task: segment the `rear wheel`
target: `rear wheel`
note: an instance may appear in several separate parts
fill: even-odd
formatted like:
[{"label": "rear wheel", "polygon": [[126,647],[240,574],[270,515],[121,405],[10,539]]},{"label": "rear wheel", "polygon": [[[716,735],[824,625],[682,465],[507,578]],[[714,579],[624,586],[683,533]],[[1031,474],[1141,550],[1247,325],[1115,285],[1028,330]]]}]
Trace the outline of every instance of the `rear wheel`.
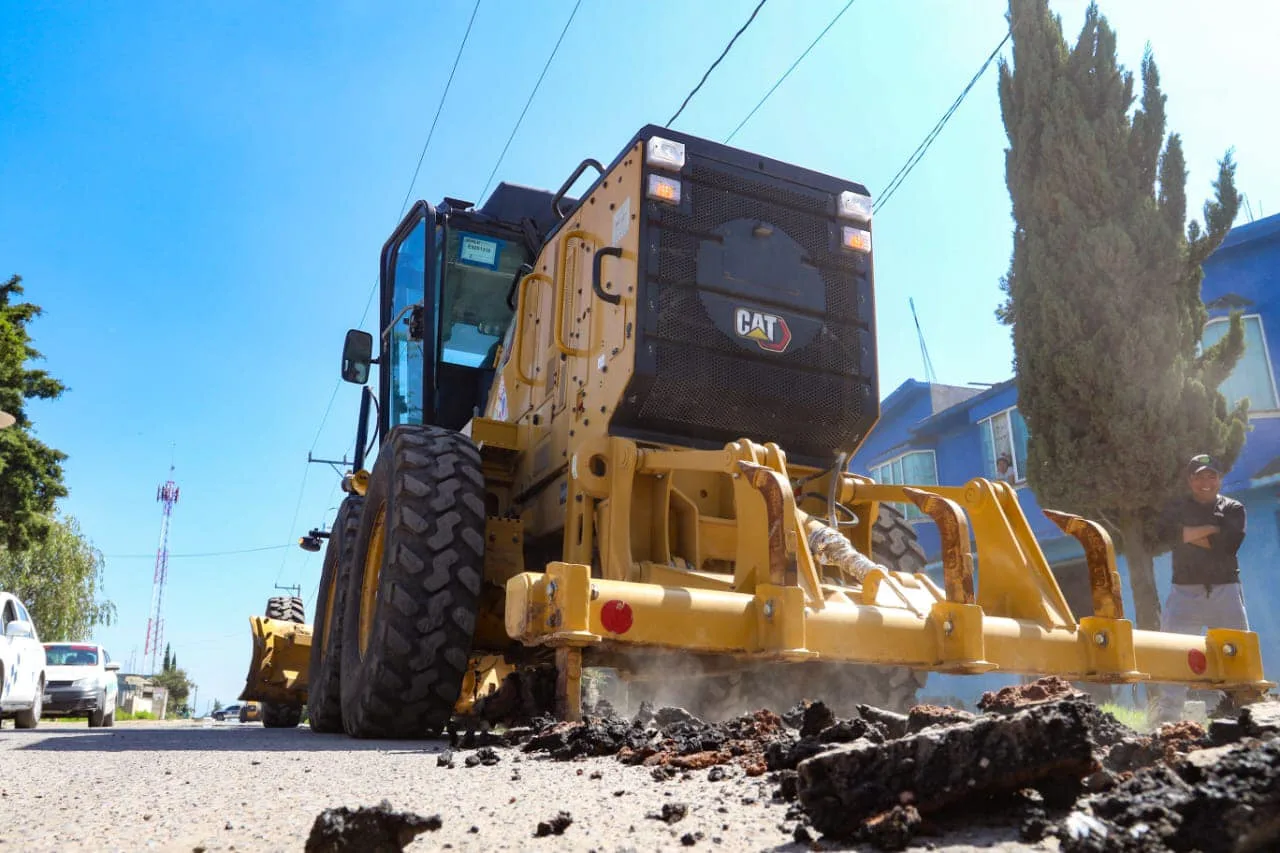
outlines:
[{"label": "rear wheel", "polygon": [[[265,727],[296,727],[301,719],[301,706],[295,704],[263,702],[261,706],[261,717]],[[304,604],[302,598],[291,596],[270,597],[265,612],[267,618],[301,624],[305,622]],[[244,705],[240,712],[239,722],[246,722],[248,705]]]},{"label": "rear wheel", "polygon": [[341,703],[341,672],[342,628],[350,571],[355,558],[357,537],[364,498],[352,494],[340,506],[329,537],[320,580],[314,617],[308,684],[308,712],[310,727],[314,732],[339,733],[343,731]]},{"label": "rear wheel", "polygon": [[479,452],[467,436],[431,426],[400,426],[389,432],[372,471],[360,523],[342,625],[341,693],[343,726],[352,737],[409,738],[436,735],[451,719],[465,677],[474,636],[484,565],[485,490]]}]

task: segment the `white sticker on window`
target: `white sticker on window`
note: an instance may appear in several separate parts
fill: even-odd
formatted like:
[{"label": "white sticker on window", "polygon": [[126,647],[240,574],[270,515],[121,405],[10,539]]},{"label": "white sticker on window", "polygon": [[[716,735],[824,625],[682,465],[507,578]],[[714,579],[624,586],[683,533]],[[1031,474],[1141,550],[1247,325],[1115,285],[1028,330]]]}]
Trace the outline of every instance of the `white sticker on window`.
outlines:
[{"label": "white sticker on window", "polygon": [[620,247],[621,241],[629,231],[631,215],[630,196],[627,196],[623,203],[615,212],[613,218],[611,246]]},{"label": "white sticker on window", "polygon": [[460,259],[465,262],[491,267],[495,267],[498,249],[498,242],[465,235],[461,237],[460,254]]}]

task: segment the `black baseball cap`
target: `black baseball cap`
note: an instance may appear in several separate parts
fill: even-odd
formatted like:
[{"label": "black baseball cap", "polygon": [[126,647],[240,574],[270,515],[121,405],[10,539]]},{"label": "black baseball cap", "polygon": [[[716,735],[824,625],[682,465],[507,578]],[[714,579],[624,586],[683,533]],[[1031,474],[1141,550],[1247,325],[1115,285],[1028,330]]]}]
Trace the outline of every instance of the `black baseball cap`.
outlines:
[{"label": "black baseball cap", "polygon": [[1186,470],[1189,475],[1193,475],[1205,470],[1211,470],[1221,475],[1222,470],[1216,458],[1208,454],[1198,454],[1190,458],[1187,464]]}]

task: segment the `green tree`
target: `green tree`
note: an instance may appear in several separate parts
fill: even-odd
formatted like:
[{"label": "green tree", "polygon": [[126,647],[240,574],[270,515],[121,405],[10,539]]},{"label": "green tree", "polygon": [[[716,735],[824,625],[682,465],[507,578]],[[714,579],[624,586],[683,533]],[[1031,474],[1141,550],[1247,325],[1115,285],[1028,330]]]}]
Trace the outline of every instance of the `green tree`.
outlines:
[{"label": "green tree", "polygon": [[1027,477],[1041,504],[1104,520],[1126,557],[1139,628],[1159,628],[1160,612],[1152,561],[1165,547],[1153,537],[1153,519],[1162,504],[1183,487],[1182,463],[1195,452],[1210,452],[1232,466],[1244,444],[1248,401],[1230,410],[1217,388],[1237,362],[1244,346],[1241,319],[1235,315],[1221,343],[1199,352],[1207,313],[1200,297],[1201,264],[1223,240],[1240,206],[1230,150],[1219,164],[1215,198],[1204,205],[1204,227],[1186,220],[1186,172],[1180,135],[1165,136],[1165,99],[1149,46],[1142,63],[1142,101],[1133,114],[1134,78],[1116,62],[1115,35],[1093,3],[1073,48],[1064,41],[1060,17],[1050,15],[1046,0],[1009,0],[1014,63],[1000,62],[999,97],[1007,136],[1006,177],[1015,219],[1011,265],[1002,285],[1007,297],[996,316],[1012,328],[1019,407],[1029,429]]},{"label": "green tree", "polygon": [[167,643],[162,660],[162,672],[167,672],[171,669],[170,660],[170,647]]},{"label": "green tree", "polygon": [[116,614],[115,604],[99,598],[103,564],[102,556],[82,534],[75,517],[60,517],[53,518],[46,536],[23,551],[0,550],[0,587],[9,591],[22,600],[29,611],[43,640],[87,641],[96,626],[113,624]]},{"label": "green tree", "polygon": [[27,369],[26,362],[43,357],[32,345],[27,326],[43,311],[38,305],[13,299],[24,293],[20,276],[14,275],[0,287],[0,409],[16,417],[15,425],[0,431],[0,544],[14,551],[20,551],[47,535],[57,499],[67,495],[61,464],[67,457],[62,452],[47,446],[31,434],[32,423],[26,415],[25,401],[31,398],[56,399],[67,389],[45,371]]},{"label": "green tree", "polygon": [[184,670],[178,668],[174,668],[153,676],[152,680],[156,684],[163,687],[167,692],[169,713],[174,716],[178,716],[191,692],[191,682]]}]

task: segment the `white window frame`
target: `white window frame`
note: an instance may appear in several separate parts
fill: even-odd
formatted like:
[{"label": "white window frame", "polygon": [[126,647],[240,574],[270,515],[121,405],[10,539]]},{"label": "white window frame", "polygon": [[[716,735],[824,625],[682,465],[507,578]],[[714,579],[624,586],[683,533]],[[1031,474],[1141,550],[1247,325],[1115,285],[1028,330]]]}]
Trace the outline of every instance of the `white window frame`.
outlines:
[{"label": "white window frame", "polygon": [[[928,454],[934,475],[935,486],[939,478],[936,452],[933,448],[909,449],[878,464],[869,466],[868,473],[870,477],[878,483],[889,483],[888,479],[879,476],[879,472],[886,468],[892,469],[892,465],[896,462],[900,462],[911,456],[921,454]],[[914,504],[891,502],[903,515],[908,522],[914,523],[918,521],[931,521],[930,517],[923,513]],[[929,484],[906,484],[910,485],[931,485]]]},{"label": "white window frame", "polygon": [[[1280,389],[1277,385],[1263,318],[1259,313],[1241,314],[1242,323],[1246,323],[1252,320],[1256,320],[1259,328],[1259,333],[1263,346],[1263,354],[1271,387],[1272,395],[1275,405],[1269,408],[1253,408],[1254,401],[1250,401],[1251,406],[1249,416],[1273,417],[1280,417]],[[1230,316],[1210,318],[1205,324],[1204,331],[1216,324],[1229,324]],[[1197,350],[1203,353],[1203,343]],[[1233,401],[1227,400],[1228,406],[1234,405]]]},{"label": "white window frame", "polygon": [[1016,404],[975,422],[979,430],[979,438],[983,441],[983,424],[990,422],[993,424],[991,430],[991,438],[989,445],[993,462],[998,460],[999,454],[994,441],[994,421],[999,418],[1004,418],[1007,425],[1007,432],[1010,442],[1010,454],[1015,476],[1014,488],[1020,488],[1027,484],[1026,472],[1021,469],[1019,464],[1015,436],[1012,423],[1012,413],[1018,408]]}]

